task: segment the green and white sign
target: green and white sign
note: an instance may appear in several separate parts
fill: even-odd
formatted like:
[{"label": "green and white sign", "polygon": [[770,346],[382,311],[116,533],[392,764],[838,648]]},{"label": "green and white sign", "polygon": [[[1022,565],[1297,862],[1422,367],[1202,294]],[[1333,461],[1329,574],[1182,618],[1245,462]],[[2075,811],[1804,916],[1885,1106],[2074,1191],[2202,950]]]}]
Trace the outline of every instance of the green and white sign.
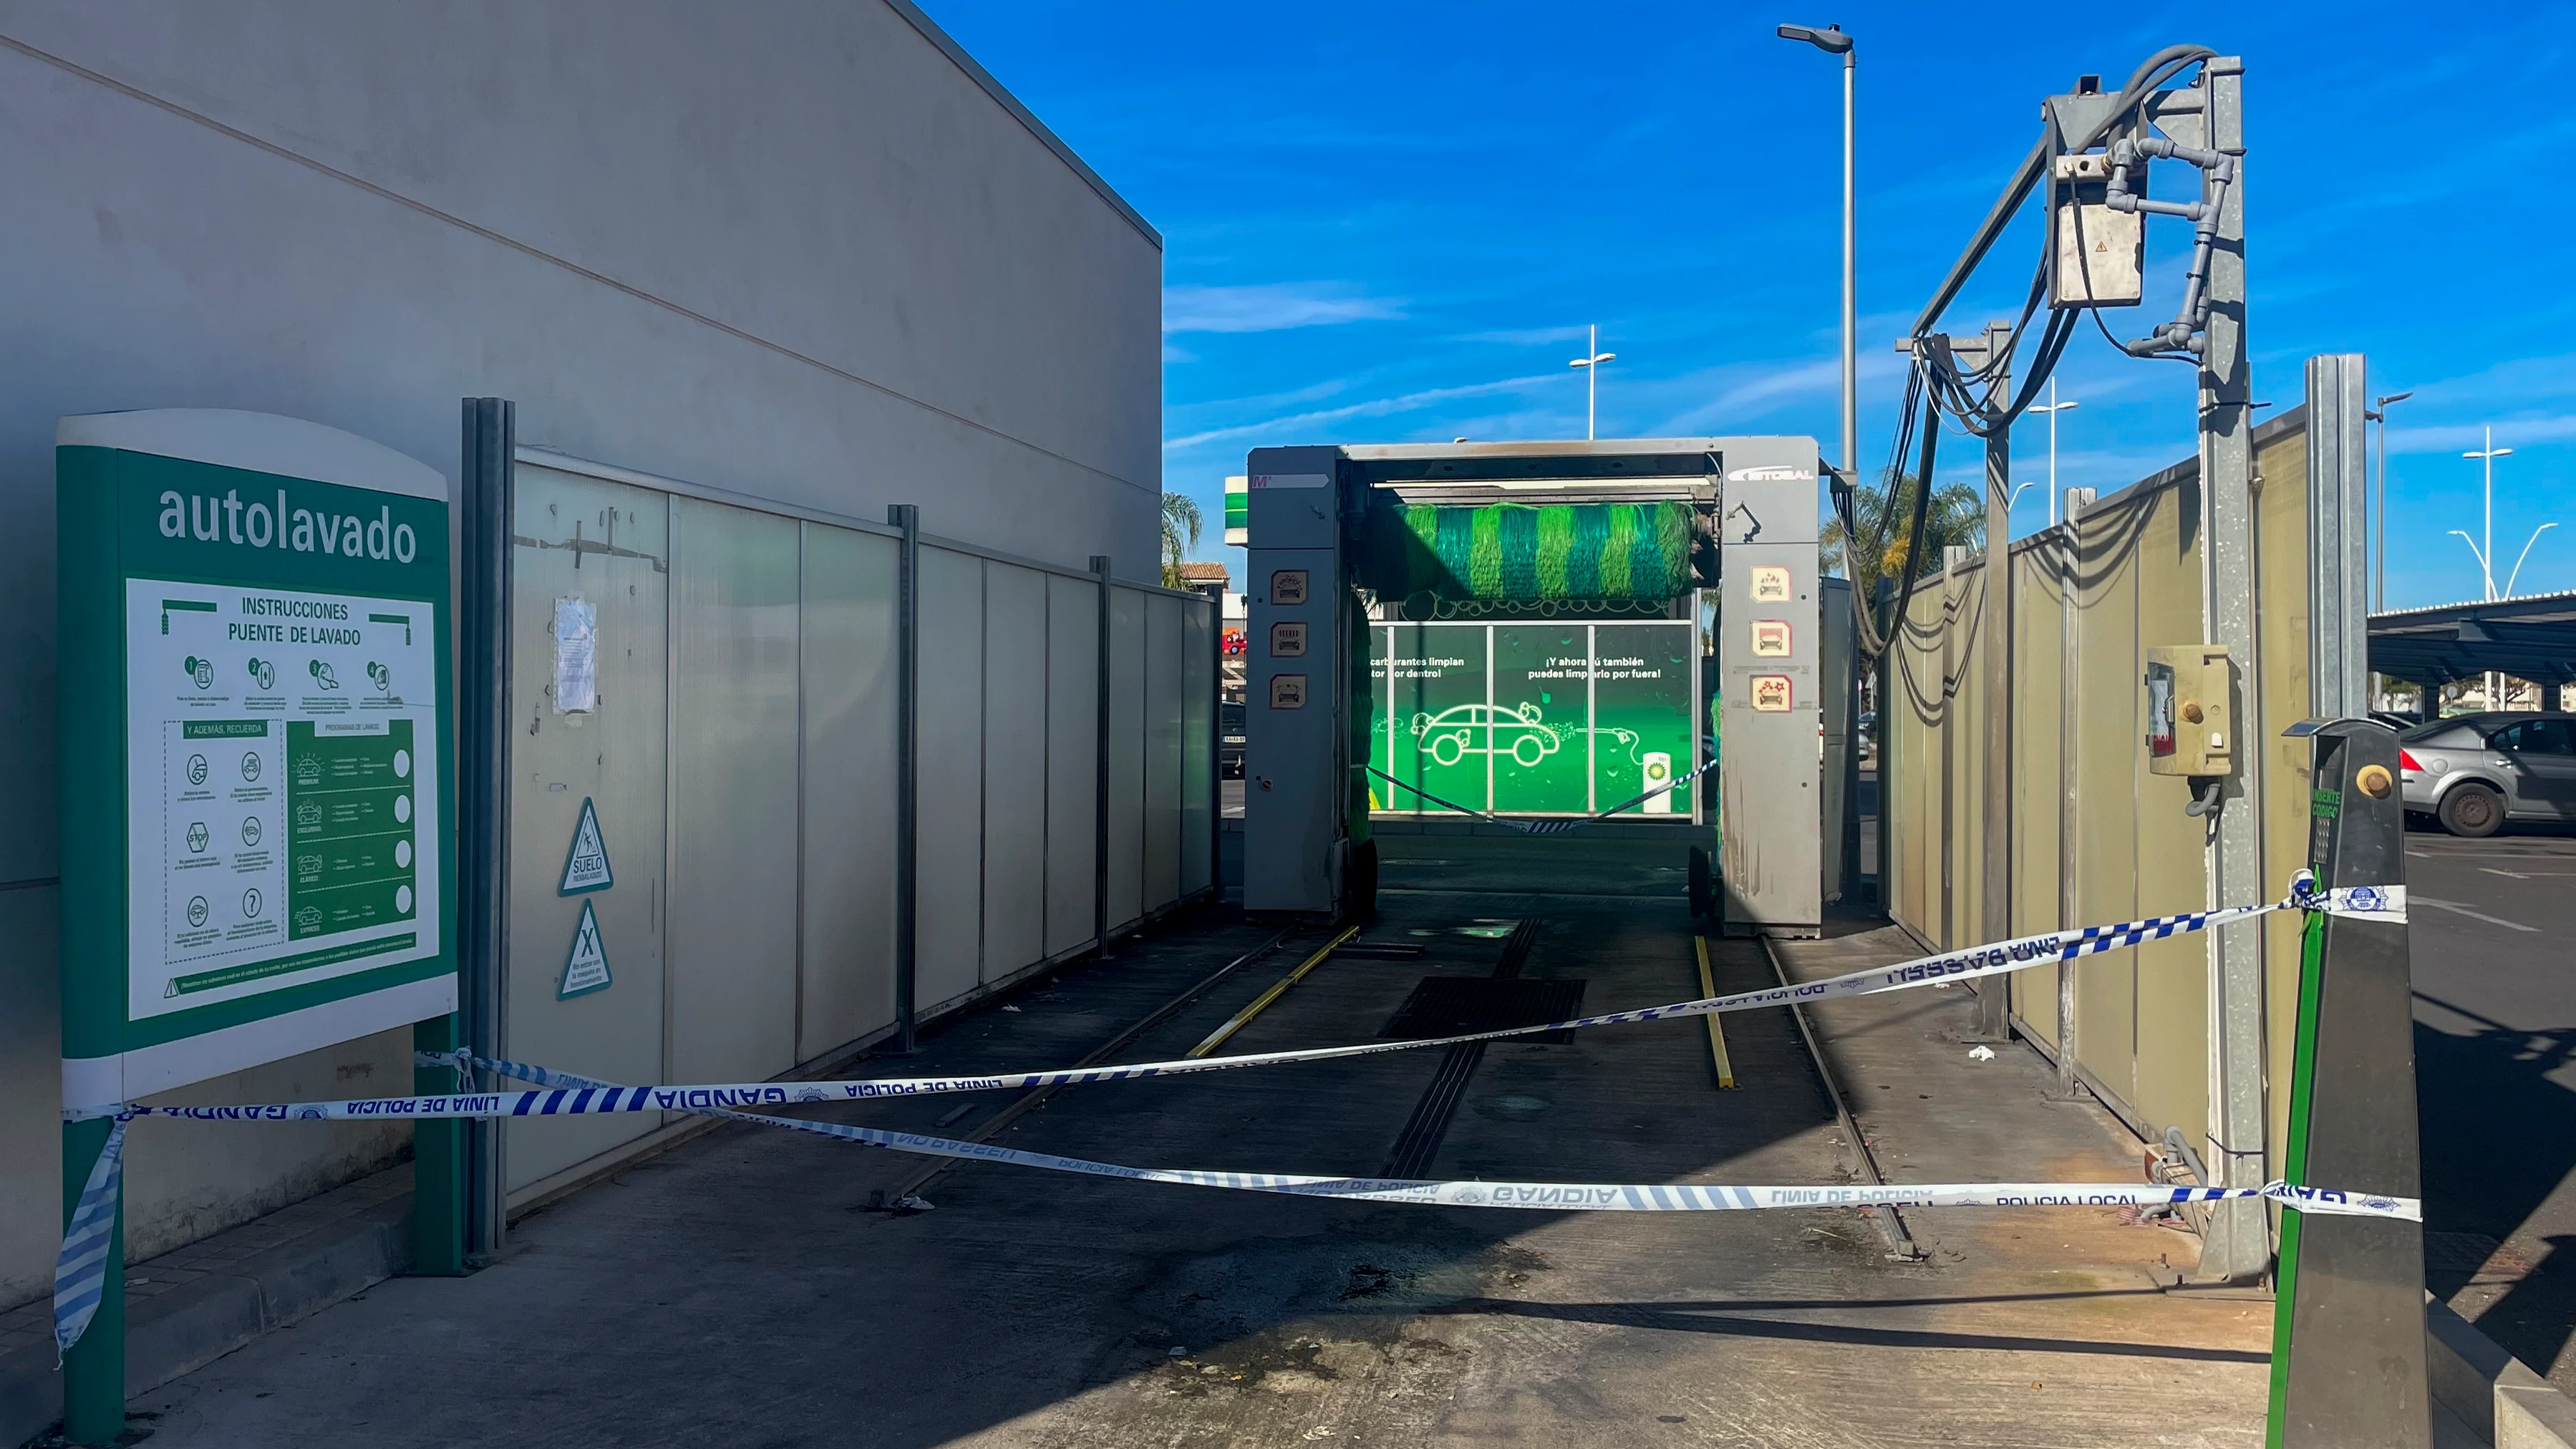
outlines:
[{"label": "green and white sign", "polygon": [[[1703,758],[1693,726],[1699,678],[1694,626],[1688,621],[1590,622],[1577,619],[1482,623],[1412,623],[1372,625],[1371,764],[1403,784],[1370,777],[1374,809],[1401,813],[1450,813],[1406,786],[1470,807],[1512,816],[1581,815],[1607,809],[1668,783]],[[1638,814],[1691,817],[1695,782],[1677,787],[1639,807]]]},{"label": "green and white sign", "polygon": [[605,989],[614,983],[592,903],[584,901],[564,969],[559,979],[558,999],[566,999]]},{"label": "green and white sign", "polygon": [[593,801],[586,797],[570,842],[558,892],[559,896],[568,896],[613,888],[613,875]]},{"label": "green and white sign", "polygon": [[65,1103],[115,1102],[452,1011],[455,1005],[447,652],[447,512],[445,479],[419,462],[347,433],[270,415],[192,410],[69,417],[58,429],[57,477],[61,543]]}]

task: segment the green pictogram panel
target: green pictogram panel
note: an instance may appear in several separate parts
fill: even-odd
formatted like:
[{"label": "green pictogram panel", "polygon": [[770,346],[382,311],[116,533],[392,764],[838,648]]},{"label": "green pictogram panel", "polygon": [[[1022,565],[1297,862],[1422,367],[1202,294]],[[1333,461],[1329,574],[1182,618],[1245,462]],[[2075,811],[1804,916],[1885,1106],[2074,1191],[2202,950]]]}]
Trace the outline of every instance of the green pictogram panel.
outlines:
[{"label": "green pictogram panel", "polygon": [[[1378,808],[1400,812],[1452,813],[1404,787],[1408,785],[1468,808],[1512,815],[1582,815],[1612,808],[1686,774],[1703,757],[1692,730],[1696,684],[1695,630],[1686,620],[1611,624],[1546,619],[1501,623],[1382,624],[1372,630],[1371,763],[1401,784],[1371,777]],[[1686,783],[1638,806],[1638,814],[1690,816],[1694,786]]]}]

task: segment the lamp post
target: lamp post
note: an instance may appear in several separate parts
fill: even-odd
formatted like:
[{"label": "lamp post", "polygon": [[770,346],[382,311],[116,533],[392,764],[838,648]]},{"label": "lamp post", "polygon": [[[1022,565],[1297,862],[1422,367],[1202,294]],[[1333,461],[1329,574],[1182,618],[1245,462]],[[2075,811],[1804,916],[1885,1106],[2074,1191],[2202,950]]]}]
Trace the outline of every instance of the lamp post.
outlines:
[{"label": "lamp post", "polygon": [[2053,528],[2058,521],[2057,442],[2058,413],[2081,406],[2078,400],[2057,401],[2056,384],[2053,374],[2049,386],[2050,401],[2044,405],[2035,405],[2026,411],[2046,414],[2049,422],[2049,459],[2048,472],[2049,506],[2048,525]]},{"label": "lamp post", "polygon": [[1603,352],[1598,349],[1598,330],[1595,324],[1589,330],[1589,340],[1586,357],[1571,360],[1570,367],[1585,371],[1587,376],[1587,441],[1595,439],[1597,410],[1597,379],[1599,366],[1615,359],[1616,353]]},{"label": "lamp post", "polygon": [[[2512,448],[2496,448],[2492,441],[2492,429],[2490,425],[2484,429],[2485,448],[2464,452],[2463,457],[2481,461],[2483,474],[2483,543],[2470,537],[2464,530],[2450,530],[2469,544],[2481,568],[2484,600],[2491,602],[2497,598],[2492,574],[2492,484],[2494,459],[2512,454]],[[2484,675],[2485,707],[2490,710],[2499,709],[2501,676],[2497,671],[2489,670]]]},{"label": "lamp post", "polygon": [[1841,395],[1841,464],[1848,486],[1857,486],[1856,223],[1853,104],[1856,52],[1854,38],[1834,24],[1822,29],[1782,23],[1775,32],[1784,39],[1802,41],[1843,59],[1843,240]]},{"label": "lamp post", "polygon": [[2388,407],[2413,396],[2411,390],[2378,397],[2374,408],[2365,411],[2365,420],[2379,424],[2379,445],[2377,463],[2377,498],[2375,537],[2376,549],[2373,586],[2374,610],[2385,610],[2385,569],[2387,546],[2387,487],[2388,420],[2386,415]]},{"label": "lamp post", "polygon": [[2484,430],[2486,448],[2464,452],[2463,458],[2481,461],[2483,473],[2483,541],[2472,539],[2464,530],[2452,529],[2452,533],[2469,543],[2482,571],[2483,599],[2490,602],[2497,599],[2492,574],[2492,497],[2493,463],[2496,458],[2512,455],[2513,449],[2494,447],[2491,426]]}]

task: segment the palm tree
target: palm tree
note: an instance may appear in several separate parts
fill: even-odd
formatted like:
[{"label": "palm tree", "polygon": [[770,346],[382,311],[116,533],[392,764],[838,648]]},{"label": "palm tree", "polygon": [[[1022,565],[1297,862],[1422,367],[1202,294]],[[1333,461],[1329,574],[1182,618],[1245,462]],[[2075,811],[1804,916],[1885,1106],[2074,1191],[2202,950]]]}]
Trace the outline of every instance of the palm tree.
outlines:
[{"label": "palm tree", "polygon": [[1189,550],[1198,544],[1203,525],[1201,510],[1194,500],[1183,493],[1164,492],[1161,505],[1162,564],[1163,583],[1167,587],[1184,589],[1188,585],[1181,575],[1180,566]]},{"label": "palm tree", "polygon": [[[1863,598],[1871,597],[1880,578],[1902,580],[1908,572],[1916,483],[1912,475],[1893,475],[1858,490],[1853,509],[1865,533],[1874,532],[1884,523],[1887,537],[1863,537],[1860,548],[1852,549],[1841,518],[1830,520],[1820,538],[1820,557],[1824,569],[1851,578]],[[1961,483],[1935,487],[1925,521],[1922,562],[1911,570],[1917,576],[1936,570],[1948,546],[1977,547],[1983,539],[1983,503],[1975,490]]]}]

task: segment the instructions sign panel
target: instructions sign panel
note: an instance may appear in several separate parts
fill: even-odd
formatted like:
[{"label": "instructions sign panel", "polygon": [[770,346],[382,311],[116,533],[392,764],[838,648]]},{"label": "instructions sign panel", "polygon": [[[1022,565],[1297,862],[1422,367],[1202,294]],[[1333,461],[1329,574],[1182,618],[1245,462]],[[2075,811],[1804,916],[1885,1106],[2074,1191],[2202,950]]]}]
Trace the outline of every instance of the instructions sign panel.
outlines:
[{"label": "instructions sign panel", "polygon": [[173,579],[127,579],[128,1016],[142,1018],[439,951],[437,920],[420,909],[437,892],[437,861],[419,843],[437,838],[437,792],[419,789],[435,772],[435,652],[423,602],[283,589],[214,588]]},{"label": "instructions sign panel", "polygon": [[60,420],[55,463],[60,592],[63,1101],[78,1106],[110,1104],[453,1012],[456,1005],[447,607],[449,572],[447,482],[427,465],[362,438],[296,419],[214,409],[104,414]]}]

